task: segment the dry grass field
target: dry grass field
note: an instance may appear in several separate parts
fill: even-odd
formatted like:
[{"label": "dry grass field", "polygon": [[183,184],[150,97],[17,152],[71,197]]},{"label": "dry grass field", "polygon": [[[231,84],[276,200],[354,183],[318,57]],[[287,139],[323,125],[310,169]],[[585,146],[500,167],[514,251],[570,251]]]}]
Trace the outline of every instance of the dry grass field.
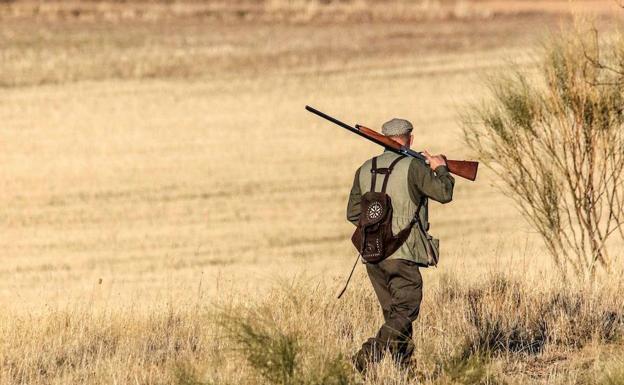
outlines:
[{"label": "dry grass field", "polygon": [[[0,2],[0,384],[255,384],[414,384],[418,383],[549,384],[624,384],[622,275],[610,277],[592,291],[560,284],[539,238],[516,212],[512,200],[497,191],[492,174],[483,168],[476,183],[457,180],[454,201],[447,205],[431,204],[432,232],[442,240],[441,266],[424,271],[425,298],[415,334],[417,348],[413,371],[401,372],[387,362],[365,378],[354,375],[344,361],[380,324],[381,314],[362,267],[342,301],[335,298],[355,254],[348,240],[352,229],[343,216],[355,167],[380,150],[304,111],[307,103],[346,121],[378,127],[391,116],[405,117],[416,123],[415,147],[462,159],[472,156],[462,141],[457,112],[484,97],[486,75],[513,61],[529,72],[538,66],[539,46],[544,37],[572,24],[573,12],[594,12],[596,26],[609,33],[624,21],[624,11],[611,1],[416,1],[389,5],[379,1],[160,2],[156,1],[23,1]],[[299,352],[292,375],[272,379],[256,371],[248,358],[257,341],[277,354],[287,345]],[[464,357],[466,351],[489,354]],[[247,325],[259,335],[245,334]]]}]

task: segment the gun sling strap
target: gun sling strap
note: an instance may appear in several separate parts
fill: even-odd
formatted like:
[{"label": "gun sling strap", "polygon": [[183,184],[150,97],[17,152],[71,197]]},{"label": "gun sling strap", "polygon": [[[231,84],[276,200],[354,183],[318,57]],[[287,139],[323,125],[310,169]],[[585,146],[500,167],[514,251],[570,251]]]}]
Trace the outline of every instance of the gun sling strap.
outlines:
[{"label": "gun sling strap", "polygon": [[[381,174],[384,175],[381,192],[386,193],[387,186],[390,175],[397,163],[407,156],[398,156],[387,168],[377,168],[377,157],[372,159],[371,176],[371,186],[370,191],[374,193],[376,186],[377,174]],[[397,236],[401,238],[407,238],[411,230],[416,223],[419,222],[419,214],[425,200],[423,195],[419,203],[416,211],[412,219],[406,228],[402,229]],[[342,296],[346,290],[351,279],[358,262],[361,256],[361,251],[357,256],[344,287],[339,294],[338,299]],[[364,232],[363,243],[364,245],[366,241],[365,237],[367,232]]]}]

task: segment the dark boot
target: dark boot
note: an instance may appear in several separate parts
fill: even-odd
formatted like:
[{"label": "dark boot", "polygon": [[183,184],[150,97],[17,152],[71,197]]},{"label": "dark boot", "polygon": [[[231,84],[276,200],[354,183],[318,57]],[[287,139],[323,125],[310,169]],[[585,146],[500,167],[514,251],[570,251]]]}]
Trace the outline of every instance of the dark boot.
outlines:
[{"label": "dark boot", "polygon": [[383,348],[375,338],[371,338],[363,344],[361,348],[352,358],[352,362],[357,370],[361,373],[364,373],[369,364],[378,363],[383,357]]},{"label": "dark boot", "polygon": [[408,338],[408,340],[402,343],[400,347],[399,351],[394,354],[393,353],[393,357],[398,366],[402,369],[408,369],[411,363],[411,359],[415,346],[412,340]]}]

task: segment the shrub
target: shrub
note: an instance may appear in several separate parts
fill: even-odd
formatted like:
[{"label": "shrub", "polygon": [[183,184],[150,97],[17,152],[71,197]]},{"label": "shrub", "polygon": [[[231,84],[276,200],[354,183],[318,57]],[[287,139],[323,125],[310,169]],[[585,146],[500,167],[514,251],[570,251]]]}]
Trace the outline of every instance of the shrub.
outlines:
[{"label": "shrub", "polygon": [[305,357],[301,354],[305,347],[295,332],[288,332],[282,329],[266,316],[266,309],[259,309],[252,310],[238,309],[228,314],[221,314],[221,324],[227,332],[228,336],[246,359],[251,368],[263,379],[269,384],[292,385],[347,385],[355,383],[353,370],[339,353],[331,357],[324,357],[315,352],[313,347],[307,347]]},{"label": "shrub", "polygon": [[534,354],[542,352],[547,344],[573,348],[581,348],[594,339],[603,342],[612,342],[617,340],[624,330],[624,314],[621,299],[612,300],[613,292],[570,291],[567,287],[556,288],[548,292],[532,292],[524,285],[500,276],[497,276],[481,284],[465,290],[465,318],[468,322],[463,350],[460,354],[465,358],[472,355],[489,356],[501,353],[517,353]]},{"label": "shrub", "polygon": [[613,260],[607,242],[614,235],[624,239],[624,133],[624,40],[620,39],[608,44],[586,35],[563,33],[545,46],[540,69],[541,81],[526,73],[510,68],[508,72],[491,81],[491,97],[482,104],[471,107],[465,116],[463,128],[466,142],[484,163],[495,172],[501,182],[501,187],[514,199],[523,215],[542,237],[555,263],[565,278],[571,270],[576,276],[592,281],[598,267],[611,272]]},{"label": "shrub", "polygon": [[444,366],[444,374],[449,381],[437,381],[440,383],[450,382],[451,384],[474,385],[492,385],[505,384],[493,374],[488,366],[489,360],[485,357],[477,355],[470,355],[468,356],[457,356],[450,359]]}]

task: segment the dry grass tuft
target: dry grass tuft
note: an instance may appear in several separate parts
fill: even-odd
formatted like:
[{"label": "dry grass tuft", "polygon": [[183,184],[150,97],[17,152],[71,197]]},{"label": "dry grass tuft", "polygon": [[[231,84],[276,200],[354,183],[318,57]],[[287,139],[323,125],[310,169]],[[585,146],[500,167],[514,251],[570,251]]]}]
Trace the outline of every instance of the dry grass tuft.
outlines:
[{"label": "dry grass tuft", "polygon": [[133,314],[131,309],[121,312],[101,312],[95,309],[78,308],[55,311],[40,315],[32,315],[22,319],[13,319],[11,328],[3,328],[1,336],[0,383],[40,384],[53,383],[104,383],[112,381],[126,382],[138,376],[146,376],[139,368],[161,368],[157,371],[168,379],[167,368],[178,360],[192,361],[192,357],[202,354],[203,338],[209,334],[209,326],[203,322],[205,317],[191,309],[154,309],[154,313],[146,315]]},{"label": "dry grass tuft", "polygon": [[[622,343],[624,300],[615,292],[603,291],[587,292],[555,287],[537,287],[515,281],[509,277],[498,276],[478,284],[457,284],[452,291],[442,285],[429,292],[423,305],[422,316],[415,324],[416,354],[411,369],[403,372],[385,361],[363,378],[358,376],[346,359],[381,323],[381,314],[373,294],[364,286],[356,286],[341,302],[334,299],[336,288],[303,279],[277,289],[259,302],[200,307],[192,304],[178,304],[137,314],[134,310],[102,312],[80,307],[33,316],[26,322],[18,320],[10,329],[3,328],[0,337],[0,383],[22,383],[37,384],[86,382],[96,384],[115,382],[131,382],[138,378],[145,382],[176,382],[180,384],[223,384],[344,385],[357,383],[378,384],[382,377],[396,384],[430,383],[440,384],[453,383],[488,384],[512,382],[520,375],[514,368],[534,357],[548,359],[551,355],[564,353],[570,374],[588,370],[582,361],[576,361],[591,346],[604,350]],[[608,385],[621,378],[620,370],[614,367],[601,377]],[[609,356],[598,354],[593,358],[596,369],[609,364]],[[537,380],[551,376],[551,371],[547,370],[537,376]],[[555,383],[565,383],[565,377],[557,377]]]},{"label": "dry grass tuft", "polygon": [[[573,357],[585,347],[591,345],[606,346],[620,343],[624,327],[623,316],[624,300],[610,290],[590,292],[562,287],[536,287],[499,275],[475,285],[457,284],[450,291],[448,286],[441,286],[431,293],[423,309],[424,316],[416,323],[416,343],[418,347],[414,365],[410,370],[421,381],[432,383],[502,384],[513,378],[515,371],[505,369],[534,356],[547,356],[553,352],[566,351],[574,371]],[[343,358],[351,354],[366,337],[373,333],[381,321],[375,298],[360,289],[342,301],[336,301],[327,295],[335,291],[323,286],[312,289],[310,283],[301,282],[276,291],[264,301],[231,309],[222,315],[219,323],[236,349],[230,352],[236,361],[245,360],[251,369],[247,382],[272,384],[349,384],[358,379]],[[365,383],[376,384],[381,376],[390,376],[395,383],[412,383],[408,373],[393,369],[385,362],[363,379]],[[465,341],[449,349],[451,341]]]},{"label": "dry grass tuft", "polygon": [[543,351],[549,345],[579,349],[591,341],[612,342],[621,336],[624,321],[623,302],[611,291],[603,292],[573,291],[564,287],[544,292],[534,292],[517,282],[507,280],[501,277],[497,277],[482,285],[468,290],[464,297],[469,327],[466,348],[470,354],[479,354],[522,353],[535,354]]},{"label": "dry grass tuft", "polygon": [[226,335],[230,338],[235,349],[239,349],[245,357],[247,362],[256,374],[269,384],[290,385],[346,385],[354,383],[354,373],[341,354],[336,354],[332,357],[318,357],[318,347],[308,343],[306,347],[296,333],[282,330],[279,325],[273,324],[271,319],[267,317],[265,311],[271,309],[262,309],[263,313],[255,310],[248,314],[230,313],[221,318],[221,325],[227,331]]}]

